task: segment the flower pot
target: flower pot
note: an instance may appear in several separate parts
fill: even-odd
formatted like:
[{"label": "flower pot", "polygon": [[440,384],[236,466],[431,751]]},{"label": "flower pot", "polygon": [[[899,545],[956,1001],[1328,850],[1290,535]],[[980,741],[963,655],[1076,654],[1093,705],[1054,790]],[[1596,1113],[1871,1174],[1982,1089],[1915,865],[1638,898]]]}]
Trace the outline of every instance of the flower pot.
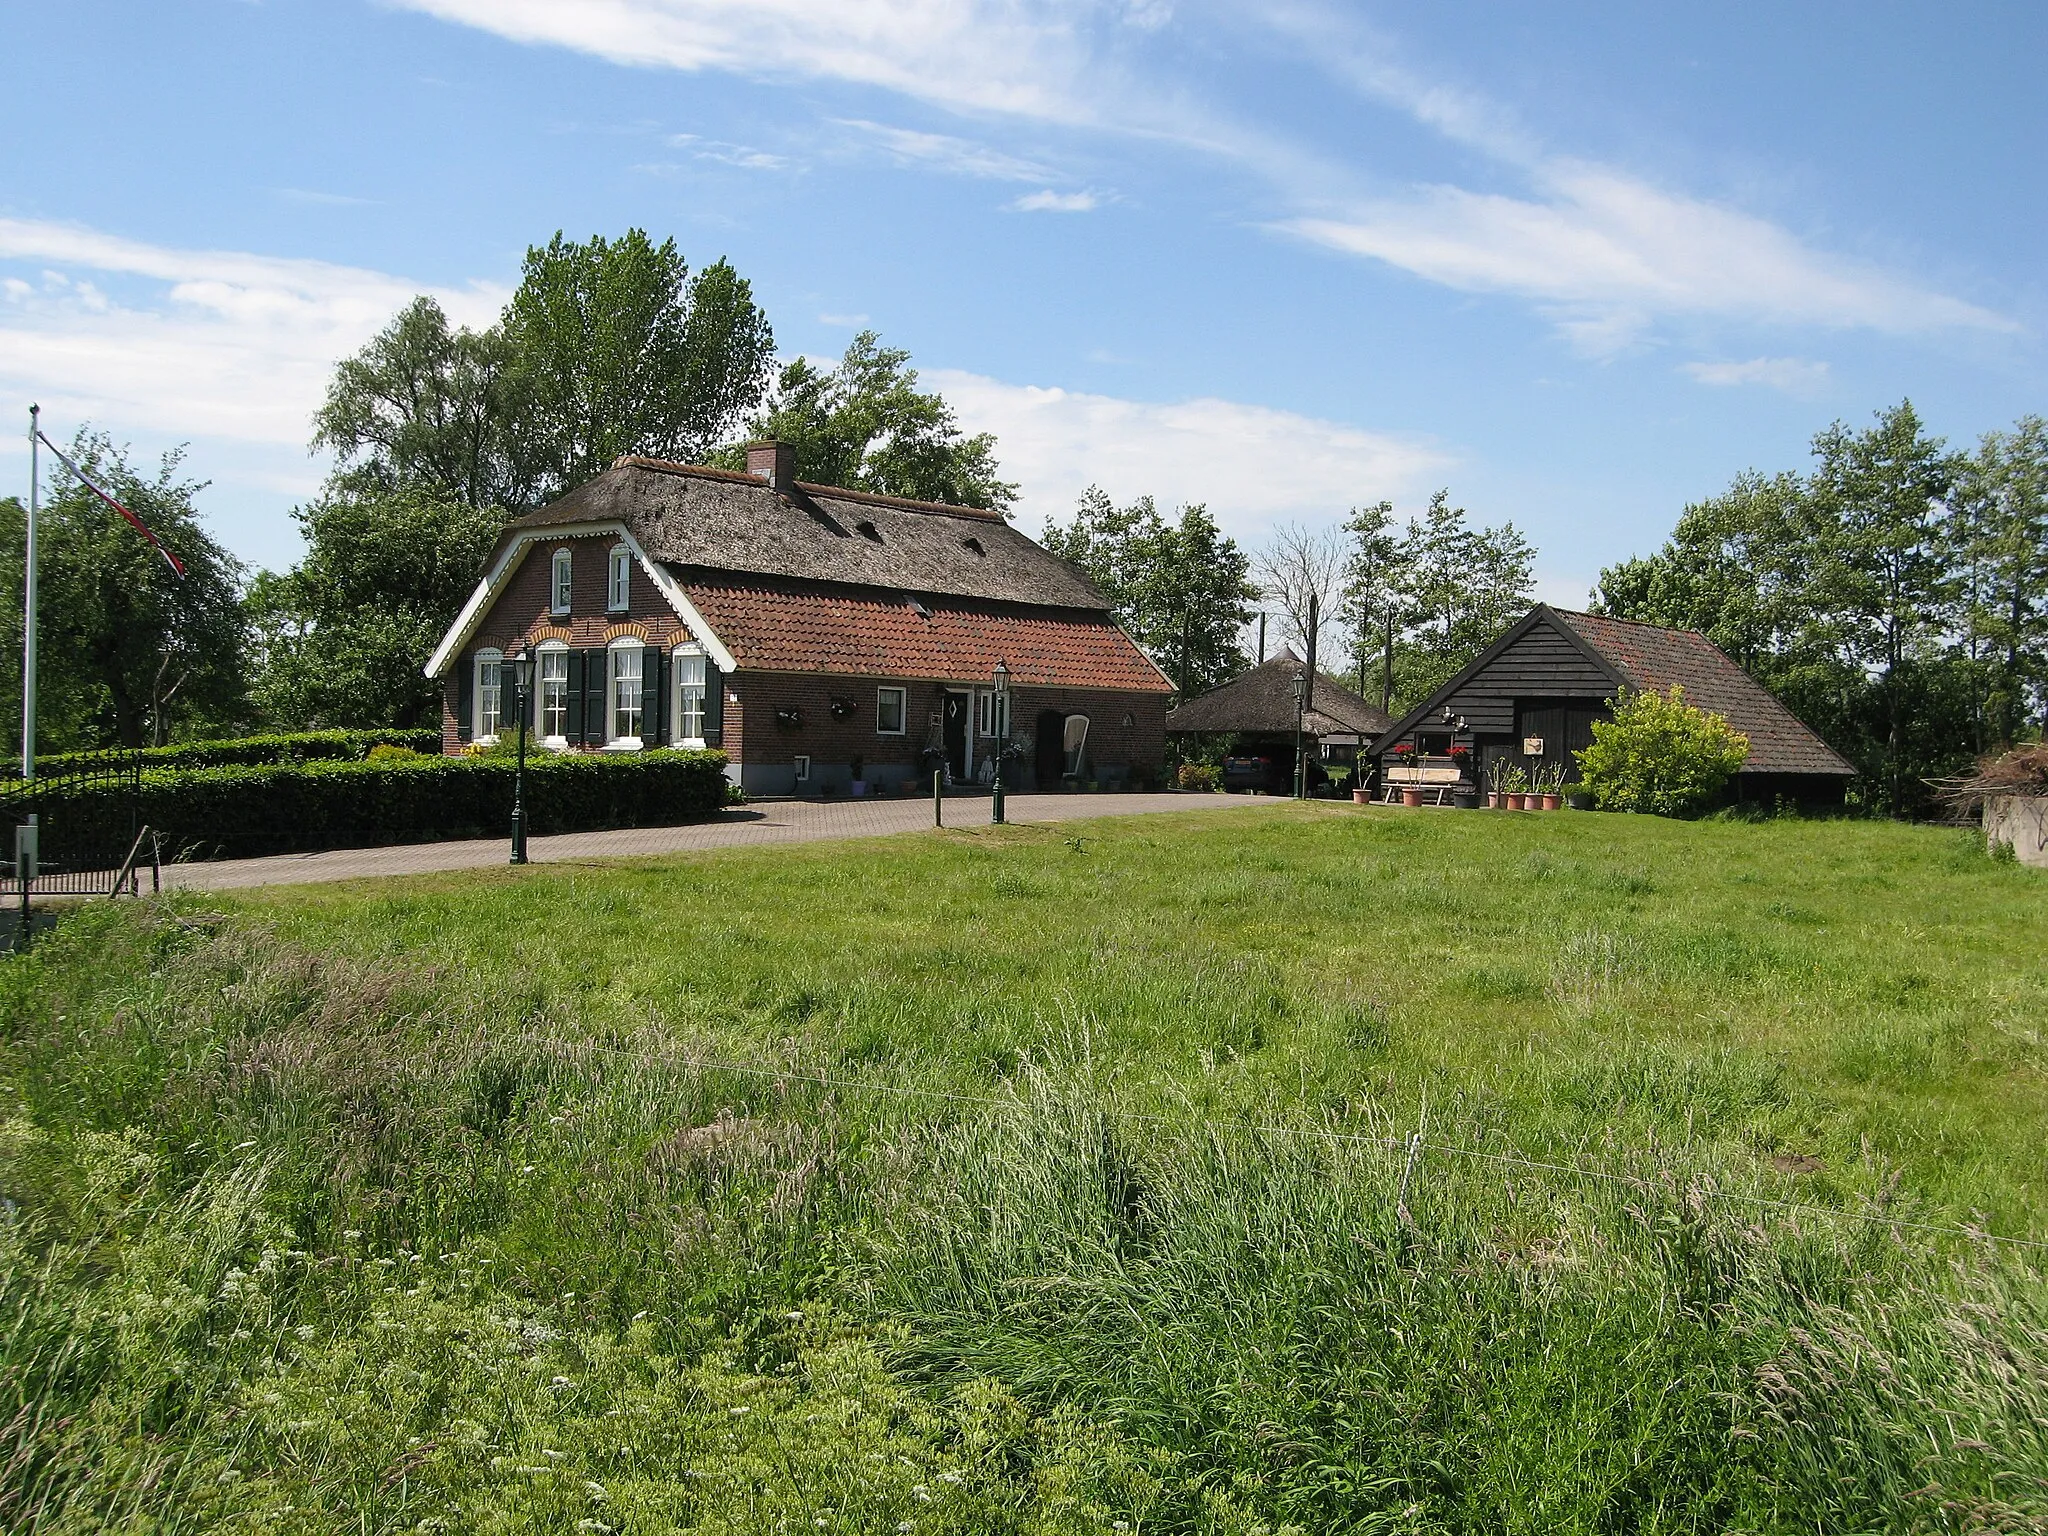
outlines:
[{"label": "flower pot", "polygon": [[1368,793],[1365,789],[1359,788],[1351,792],[1352,799],[1355,804],[1363,805],[1368,803]]},{"label": "flower pot", "polygon": [[1503,807],[1504,795],[1500,792],[1489,791],[1486,796],[1487,807],[1491,809],[1499,809]]},{"label": "flower pot", "polygon": [[1421,806],[1423,797],[1421,789],[1411,788],[1404,788],[1401,792],[1403,806],[1412,808]]},{"label": "flower pot", "polygon": [[1546,793],[1541,797],[1543,810],[1554,811],[1560,809],[1562,805],[1562,795],[1557,793]]},{"label": "flower pot", "polygon": [[864,781],[857,779],[850,781],[849,792],[852,798],[864,798],[868,787]]},{"label": "flower pot", "polygon": [[1524,809],[1526,794],[1519,792],[1508,792],[1505,796],[1507,810],[1518,811]]}]

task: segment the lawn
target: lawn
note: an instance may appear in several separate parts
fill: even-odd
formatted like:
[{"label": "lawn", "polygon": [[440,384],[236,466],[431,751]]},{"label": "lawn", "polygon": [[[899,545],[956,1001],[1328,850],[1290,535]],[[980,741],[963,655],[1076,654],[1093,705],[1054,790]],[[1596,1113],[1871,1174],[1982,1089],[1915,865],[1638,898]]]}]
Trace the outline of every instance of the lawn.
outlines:
[{"label": "lawn", "polygon": [[1314,804],[325,886],[80,914],[35,957],[0,968],[10,1024],[0,1080],[15,1108],[0,1154],[11,1217],[6,1374],[20,1403],[0,1519],[43,1529],[453,1529],[1250,1530],[2037,1530],[2048,1517],[2048,1300],[2039,1253],[1967,1235],[2048,1238],[2042,1024],[2048,1017],[2048,883],[1954,831],[1883,824],[1370,811]]}]

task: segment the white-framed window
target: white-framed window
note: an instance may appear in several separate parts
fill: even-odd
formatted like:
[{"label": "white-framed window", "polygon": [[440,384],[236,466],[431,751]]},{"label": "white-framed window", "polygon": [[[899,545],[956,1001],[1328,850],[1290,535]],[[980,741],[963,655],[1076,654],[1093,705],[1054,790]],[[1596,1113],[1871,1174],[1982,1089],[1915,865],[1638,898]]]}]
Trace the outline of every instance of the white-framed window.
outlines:
[{"label": "white-framed window", "polygon": [[884,686],[878,689],[877,720],[877,735],[905,735],[907,727],[907,688]]},{"label": "white-framed window", "polygon": [[610,724],[608,745],[620,748],[640,746],[643,720],[643,689],[645,646],[638,640],[614,641],[608,652]]},{"label": "white-framed window", "polygon": [[624,544],[612,546],[609,558],[608,609],[615,612],[625,611],[630,605],[631,553]]},{"label": "white-framed window", "polygon": [[558,616],[570,614],[572,605],[573,575],[572,553],[567,547],[555,550],[552,559],[551,584],[551,612]]},{"label": "white-framed window", "polygon": [[706,690],[706,659],[701,649],[692,643],[677,647],[673,652],[674,694],[672,713],[672,740],[677,747],[698,748],[704,746]]},{"label": "white-framed window", "polygon": [[1008,733],[1008,694],[998,694],[993,688],[975,691],[975,734],[980,737],[1006,737]]},{"label": "white-framed window", "polygon": [[548,641],[539,646],[537,673],[539,733],[545,746],[566,746],[569,684],[569,650],[561,641]]},{"label": "white-framed window", "polygon": [[1075,714],[1066,716],[1063,727],[1063,742],[1064,772],[1068,775],[1078,776],[1082,771],[1085,749],[1090,723],[1089,716]]},{"label": "white-framed window", "polygon": [[502,672],[502,653],[496,649],[480,649],[474,656],[474,674],[472,738],[479,743],[488,744],[494,741],[504,720],[504,694]]}]

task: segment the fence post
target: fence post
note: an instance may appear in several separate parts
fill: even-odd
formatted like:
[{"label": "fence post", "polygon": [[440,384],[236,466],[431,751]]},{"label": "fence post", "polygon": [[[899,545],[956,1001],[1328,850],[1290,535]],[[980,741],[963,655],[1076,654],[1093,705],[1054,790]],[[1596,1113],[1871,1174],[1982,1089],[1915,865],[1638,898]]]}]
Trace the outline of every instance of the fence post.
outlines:
[{"label": "fence post", "polygon": [[933,775],[933,802],[935,827],[943,827],[943,769],[935,769]]}]

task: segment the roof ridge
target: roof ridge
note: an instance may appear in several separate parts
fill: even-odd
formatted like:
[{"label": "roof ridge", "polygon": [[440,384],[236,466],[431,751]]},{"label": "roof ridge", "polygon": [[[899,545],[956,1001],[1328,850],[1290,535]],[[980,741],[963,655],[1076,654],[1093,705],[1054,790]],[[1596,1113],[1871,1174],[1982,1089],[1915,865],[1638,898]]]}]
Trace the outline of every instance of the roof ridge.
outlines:
[{"label": "roof ridge", "polygon": [[611,468],[638,468],[662,473],[766,487],[766,481],[760,476],[713,466],[689,464],[640,455],[622,455],[613,461]]},{"label": "roof ridge", "polygon": [[1650,621],[1622,618],[1611,615],[1559,607],[1551,604],[1542,604],[1561,616],[1569,618],[1586,618],[1597,622],[1655,629],[1665,632],[1696,635],[1712,643],[1711,638],[1702,631],[1685,626],[1664,625]]},{"label": "roof ridge", "polygon": [[905,510],[934,513],[1007,524],[1007,519],[997,512],[958,504],[926,501],[811,482],[794,482],[796,488],[814,497],[819,496],[887,506]]}]

